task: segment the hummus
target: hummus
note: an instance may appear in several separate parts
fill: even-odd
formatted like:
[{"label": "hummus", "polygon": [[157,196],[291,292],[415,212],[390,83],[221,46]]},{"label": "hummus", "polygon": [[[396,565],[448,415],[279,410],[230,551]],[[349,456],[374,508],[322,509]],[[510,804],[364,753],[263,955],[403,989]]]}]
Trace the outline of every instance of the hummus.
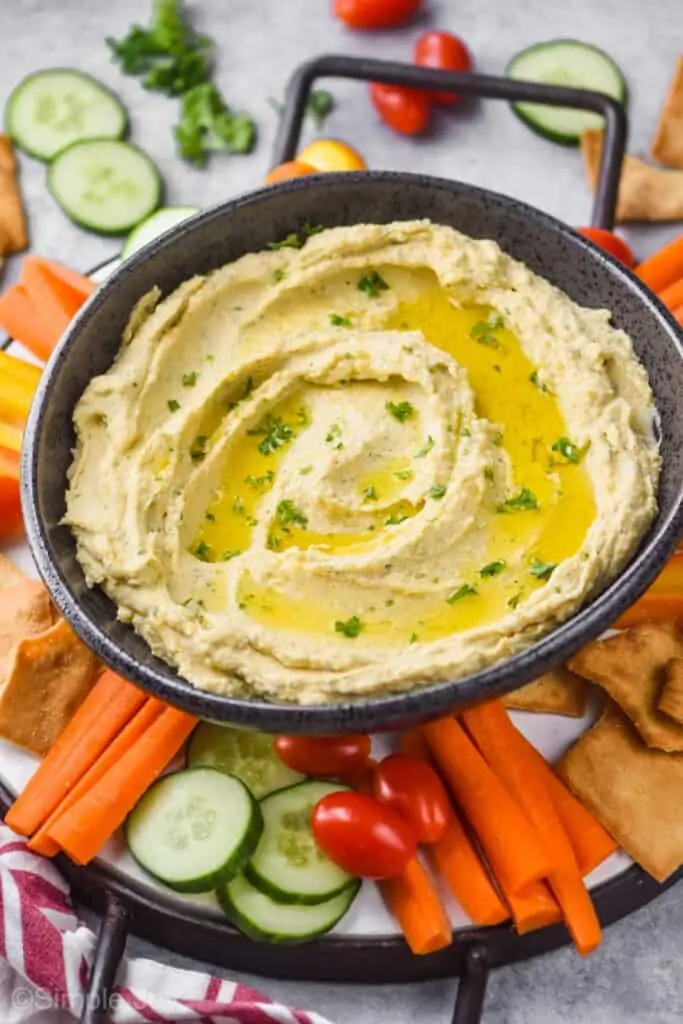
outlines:
[{"label": "hummus", "polygon": [[88,584],[101,586],[152,650],[198,687],[222,693],[308,703],[393,692],[468,675],[516,652],[569,616],[623,568],[655,515],[659,459],[651,428],[654,409],[648,381],[626,335],[610,326],[608,311],[584,309],[488,240],[476,241],[448,228],[423,221],[337,228],[313,233],[297,248],[297,237],[187,282],[163,300],[156,290],[137,304],[113,367],[89,384],[74,413],[77,438],[65,513]]}]

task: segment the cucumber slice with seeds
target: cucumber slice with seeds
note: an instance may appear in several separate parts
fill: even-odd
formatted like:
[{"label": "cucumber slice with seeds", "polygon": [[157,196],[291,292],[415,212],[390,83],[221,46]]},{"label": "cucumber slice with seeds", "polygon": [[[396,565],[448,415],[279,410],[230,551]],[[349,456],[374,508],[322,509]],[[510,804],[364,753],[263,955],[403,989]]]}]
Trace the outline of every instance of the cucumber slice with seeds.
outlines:
[{"label": "cucumber slice with seeds", "polygon": [[217,891],[218,900],[226,915],[237,928],[254,940],[280,944],[294,944],[311,940],[332,929],[346,913],[355,899],[360,887],[358,881],[333,898],[314,906],[283,904],[275,901],[252,885],[242,873]]},{"label": "cucumber slice with seeds", "polygon": [[302,782],[305,777],[282,764],[274,750],[275,737],[264,733],[245,731],[202,721],[192,735],[188,749],[187,762],[189,768],[208,766],[235,776],[244,782],[256,799],[260,799],[272,792]]},{"label": "cucumber slice with seeds", "polygon": [[[559,39],[533,45],[514,55],[505,72],[512,78],[549,84],[588,89],[608,94],[620,102],[625,103],[627,91],[625,79],[620,69],[608,54],[593,45],[570,39]],[[589,111],[531,103],[512,103],[514,112],[536,132],[553,141],[569,145],[576,144],[584,130],[603,127],[603,119],[601,115]]]},{"label": "cucumber slice with seeds", "polygon": [[136,227],[131,233],[124,244],[121,254],[123,258],[128,257],[144,246],[169,230],[177,224],[199,212],[199,208],[191,206],[175,206],[158,209]]},{"label": "cucumber slice with seeds", "polygon": [[244,869],[245,877],[253,886],[280,903],[315,905],[327,901],[355,884],[356,880],[330,860],[317,846],[310,825],[311,813],[318,802],[327,795],[348,788],[341,785],[319,781],[307,781],[273,793],[262,800],[260,805],[263,816],[264,830],[254,855]]},{"label": "cucumber slice with seeds", "polygon": [[259,806],[241,780],[209,768],[200,768],[170,774],[159,779],[146,793],[128,817],[125,828],[125,839],[131,854],[142,868],[162,883],[180,892],[193,893],[209,892],[224,884],[240,872],[258,844],[263,825]]},{"label": "cucumber slice with seeds", "polygon": [[127,113],[118,98],[97,80],[86,74],[70,69],[48,69],[30,75],[22,80],[9,97],[5,109],[5,124],[8,132],[19,147],[32,156],[48,162],[60,151],[78,141],[94,137],[118,139],[124,135],[127,125]]},{"label": "cucumber slice with seeds", "polygon": [[147,155],[130,143],[104,139],[93,139],[76,143],[59,153],[48,169],[48,187],[64,212],[76,223],[83,227],[101,234],[120,234],[128,231],[151,213],[160,203],[162,188],[161,179],[155,166]]}]

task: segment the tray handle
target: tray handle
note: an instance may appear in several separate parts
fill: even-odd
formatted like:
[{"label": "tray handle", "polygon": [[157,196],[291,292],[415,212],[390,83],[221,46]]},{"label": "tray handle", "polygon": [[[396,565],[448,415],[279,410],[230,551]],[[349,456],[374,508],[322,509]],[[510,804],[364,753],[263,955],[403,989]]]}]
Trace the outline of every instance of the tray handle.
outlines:
[{"label": "tray handle", "polygon": [[300,65],[291,77],[286,88],[285,105],[273,150],[273,166],[294,158],[298,149],[310,90],[316,80],[322,77],[340,78],[379,82],[422,89],[445,91],[511,101],[528,101],[592,111],[603,115],[605,122],[604,143],[591,220],[593,226],[611,230],[614,225],[618,189],[626,143],[627,121],[623,105],[608,95],[588,90],[530,82],[470,72],[449,72],[402,63],[377,60],[368,58],[327,55]]},{"label": "tray handle", "polygon": [[105,1024],[110,1018],[111,997],[114,990],[116,976],[125,952],[129,926],[129,912],[122,902],[112,893],[108,891],[94,953],[88,988],[79,1024]]},{"label": "tray handle", "polygon": [[465,954],[459,982],[456,1001],[451,1024],[481,1024],[490,967],[488,962],[486,950],[481,944],[470,945]]}]

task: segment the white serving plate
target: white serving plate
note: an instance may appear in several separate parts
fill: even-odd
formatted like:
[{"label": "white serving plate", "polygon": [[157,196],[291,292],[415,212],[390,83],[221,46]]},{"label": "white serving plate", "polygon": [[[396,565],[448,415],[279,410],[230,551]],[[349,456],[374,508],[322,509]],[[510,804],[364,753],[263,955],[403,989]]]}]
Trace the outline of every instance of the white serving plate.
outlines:
[{"label": "white serving plate", "polygon": [[[144,873],[128,853],[120,831],[107,843],[96,862],[113,876],[129,882],[149,896],[162,895],[165,902],[192,903],[208,917],[223,917],[217,901],[212,894],[195,896],[181,895],[169,890]],[[513,712],[512,717],[522,732],[549,761],[554,762],[595,719],[596,707],[589,707],[587,714],[581,719],[555,715]],[[355,936],[390,936],[400,934],[396,921],[386,908],[376,886],[365,882],[350,911],[334,929],[333,934]],[[0,739],[0,779],[15,794],[20,793],[37,767],[38,760],[6,741]],[[625,853],[616,852],[586,878],[588,887],[592,888],[618,876],[632,866],[633,862]],[[38,576],[27,542],[19,541],[3,547],[3,551],[25,574],[34,577]],[[471,927],[472,923],[457,901],[442,887],[443,899],[454,929]],[[394,748],[397,742],[384,734],[373,738],[373,754],[381,757]],[[120,263],[115,260],[93,273],[93,278],[101,283]],[[34,358],[21,345],[12,342],[7,350],[11,353],[35,362]]]}]

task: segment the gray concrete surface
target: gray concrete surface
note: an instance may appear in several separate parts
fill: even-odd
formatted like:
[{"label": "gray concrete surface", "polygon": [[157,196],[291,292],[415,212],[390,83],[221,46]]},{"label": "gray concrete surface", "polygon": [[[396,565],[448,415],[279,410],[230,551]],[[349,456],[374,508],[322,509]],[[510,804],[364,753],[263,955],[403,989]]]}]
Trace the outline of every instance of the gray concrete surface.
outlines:
[{"label": "gray concrete surface", "polygon": [[[195,171],[176,158],[170,130],[178,103],[143,91],[136,80],[123,77],[110,61],[103,37],[121,35],[133,20],[145,21],[150,0],[0,0],[0,104],[23,75],[46,65],[76,66],[97,75],[118,92],[132,114],[132,137],[152,155],[165,175],[169,202],[207,205],[257,185],[268,168],[275,121],[267,97],[280,97],[289,72],[301,59],[327,51],[409,58],[413,40],[426,25],[450,28],[469,41],[480,69],[500,73],[512,53],[535,40],[572,35],[608,48],[627,74],[631,99],[631,151],[646,152],[675,57],[681,50],[682,0],[427,0],[419,22],[403,30],[374,36],[348,33],[330,18],[326,0],[194,0],[197,25],[215,37],[219,48],[219,82],[232,104],[250,110],[259,123],[260,142],[250,157],[216,157],[207,171]],[[584,963],[570,949],[497,971],[491,980],[485,1024],[673,1024],[683,1019],[683,978],[679,937],[683,930],[683,898],[675,889],[649,907],[609,930],[602,949]],[[503,105],[493,102],[438,116],[429,138],[413,141],[393,136],[378,123],[362,85],[332,83],[338,106],[324,133],[348,139],[362,151],[372,167],[414,169],[466,180],[518,196],[574,224],[586,223],[591,205],[578,154],[535,138]],[[373,988],[285,983],[259,979],[246,979],[272,997],[317,1010],[340,1024],[448,1024],[455,987],[449,983]],[[28,160],[22,162],[22,179],[30,214],[32,243],[36,250],[85,269],[117,253],[117,242],[86,234],[67,222],[46,191],[43,166]],[[678,229],[670,227],[628,229],[627,236],[641,257]],[[163,951],[132,941],[129,952],[171,959]],[[9,262],[7,280],[16,275],[16,263]]]}]

